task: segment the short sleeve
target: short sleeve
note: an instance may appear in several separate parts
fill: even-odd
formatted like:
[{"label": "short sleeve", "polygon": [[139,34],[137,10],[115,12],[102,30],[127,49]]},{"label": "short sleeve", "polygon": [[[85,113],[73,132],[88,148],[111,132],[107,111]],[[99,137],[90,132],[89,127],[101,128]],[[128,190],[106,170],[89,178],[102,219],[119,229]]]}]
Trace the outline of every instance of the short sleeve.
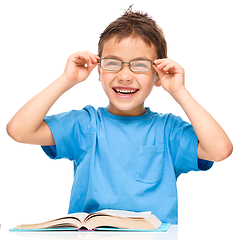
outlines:
[{"label": "short sleeve", "polygon": [[45,117],[44,120],[49,127],[53,135],[55,142],[55,146],[41,146],[44,151],[50,158],[55,159],[68,158],[66,159],[80,161],[86,153],[89,146],[90,141],[91,119],[89,112],[85,110],[73,110],[73,111]]},{"label": "short sleeve", "polygon": [[214,162],[213,161],[209,161],[201,159],[198,158],[198,167],[199,169],[204,171],[208,170],[213,166]]},{"label": "short sleeve", "polygon": [[208,161],[200,159],[198,159],[197,155],[198,139],[192,125],[183,120],[179,117],[171,115],[170,129],[169,138],[169,150],[174,166],[175,172],[177,177],[183,173],[187,173],[190,171],[194,171],[207,170],[212,167],[213,162]]}]

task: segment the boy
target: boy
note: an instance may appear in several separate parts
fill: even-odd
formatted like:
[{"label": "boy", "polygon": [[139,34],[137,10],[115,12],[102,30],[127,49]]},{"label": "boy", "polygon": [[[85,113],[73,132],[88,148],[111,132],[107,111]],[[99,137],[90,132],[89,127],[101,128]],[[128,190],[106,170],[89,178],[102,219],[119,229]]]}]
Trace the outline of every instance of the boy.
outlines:
[{"label": "boy", "polygon": [[[232,144],[226,134],[216,121],[195,101],[184,86],[184,69],[175,62],[167,58],[167,48],[163,33],[154,21],[146,14],[134,12],[129,8],[125,14],[110,24],[101,35],[98,47],[98,56],[87,51],[76,53],[69,57],[63,74],[49,86],[34,97],[20,109],[8,124],[7,129],[9,135],[18,142],[41,145],[46,154],[53,159],[66,158],[74,161],[75,167],[75,176],[72,188],[69,209],[69,213],[80,212],[94,212],[101,209],[117,209],[133,211],[151,211],[163,222],[177,223],[177,195],[176,180],[179,175],[190,171],[207,170],[211,167],[214,161],[218,162],[228,157],[232,151]],[[96,66],[98,66],[99,79],[105,92],[109,99],[109,107],[96,110],[91,106],[87,106],[82,110],[76,110],[52,116],[45,117],[48,111],[57,99],[65,92],[75,85],[85,80]],[[192,124],[185,123],[182,119],[171,114],[158,114],[144,107],[144,101],[150,93],[154,85],[158,87],[162,86],[181,106],[190,120]]]}]

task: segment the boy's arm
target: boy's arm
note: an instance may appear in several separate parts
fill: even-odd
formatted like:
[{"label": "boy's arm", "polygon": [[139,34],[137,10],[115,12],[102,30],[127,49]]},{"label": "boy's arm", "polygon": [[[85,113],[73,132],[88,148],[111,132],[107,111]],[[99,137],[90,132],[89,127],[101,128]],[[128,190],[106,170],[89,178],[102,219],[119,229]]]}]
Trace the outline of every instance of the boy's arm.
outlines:
[{"label": "boy's arm", "polygon": [[19,142],[32,144],[43,145],[53,145],[55,144],[53,136],[47,124],[43,120],[47,113],[51,107],[60,96],[65,92],[78,83],[84,81],[88,76],[97,64],[99,57],[87,51],[83,52],[79,52],[74,54],[69,57],[66,66],[64,73],[61,76],[45,89],[39,93],[23,106],[15,115],[10,121],[7,126],[7,131],[10,136],[15,140]]},{"label": "boy's arm", "polygon": [[185,112],[189,119],[194,129],[199,140],[197,152],[198,158],[205,159],[203,160],[219,161],[223,160],[229,156],[232,152],[233,148],[232,144],[230,140],[224,131],[221,127],[209,113],[197,102],[195,100],[186,89],[184,85],[184,71],[182,67],[174,61],[167,59],[160,59],[155,61],[155,69],[158,73],[159,79],[155,85],[160,86],[162,85],[165,90],[169,92],[174,99],[179,103]]}]

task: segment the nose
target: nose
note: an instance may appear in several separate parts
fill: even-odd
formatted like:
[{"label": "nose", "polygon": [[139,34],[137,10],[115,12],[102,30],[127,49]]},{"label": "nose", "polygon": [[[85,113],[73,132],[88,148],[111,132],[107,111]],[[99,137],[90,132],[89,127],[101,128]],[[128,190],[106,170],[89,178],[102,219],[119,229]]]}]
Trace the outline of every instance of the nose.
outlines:
[{"label": "nose", "polygon": [[130,70],[129,63],[124,63],[122,66],[122,67],[118,74],[118,80],[121,82],[131,82],[134,78],[133,72]]}]

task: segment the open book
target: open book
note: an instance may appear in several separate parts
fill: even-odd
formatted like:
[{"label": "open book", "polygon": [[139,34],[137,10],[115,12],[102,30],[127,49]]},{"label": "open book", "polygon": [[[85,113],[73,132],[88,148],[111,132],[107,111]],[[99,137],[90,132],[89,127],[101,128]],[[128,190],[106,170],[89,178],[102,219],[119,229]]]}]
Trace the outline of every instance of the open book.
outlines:
[{"label": "open book", "polygon": [[101,227],[107,227],[126,229],[143,229],[147,230],[158,229],[162,223],[157,217],[149,212],[142,212],[138,213],[134,212],[117,210],[111,210],[105,209],[107,210],[102,210],[91,214],[83,213],[78,213],[70,214],[65,217],[54,219],[50,221],[34,224],[29,224],[19,225],[12,230],[29,230],[46,229],[44,230],[51,229],[61,229],[65,228],[80,229],[94,230]]}]

